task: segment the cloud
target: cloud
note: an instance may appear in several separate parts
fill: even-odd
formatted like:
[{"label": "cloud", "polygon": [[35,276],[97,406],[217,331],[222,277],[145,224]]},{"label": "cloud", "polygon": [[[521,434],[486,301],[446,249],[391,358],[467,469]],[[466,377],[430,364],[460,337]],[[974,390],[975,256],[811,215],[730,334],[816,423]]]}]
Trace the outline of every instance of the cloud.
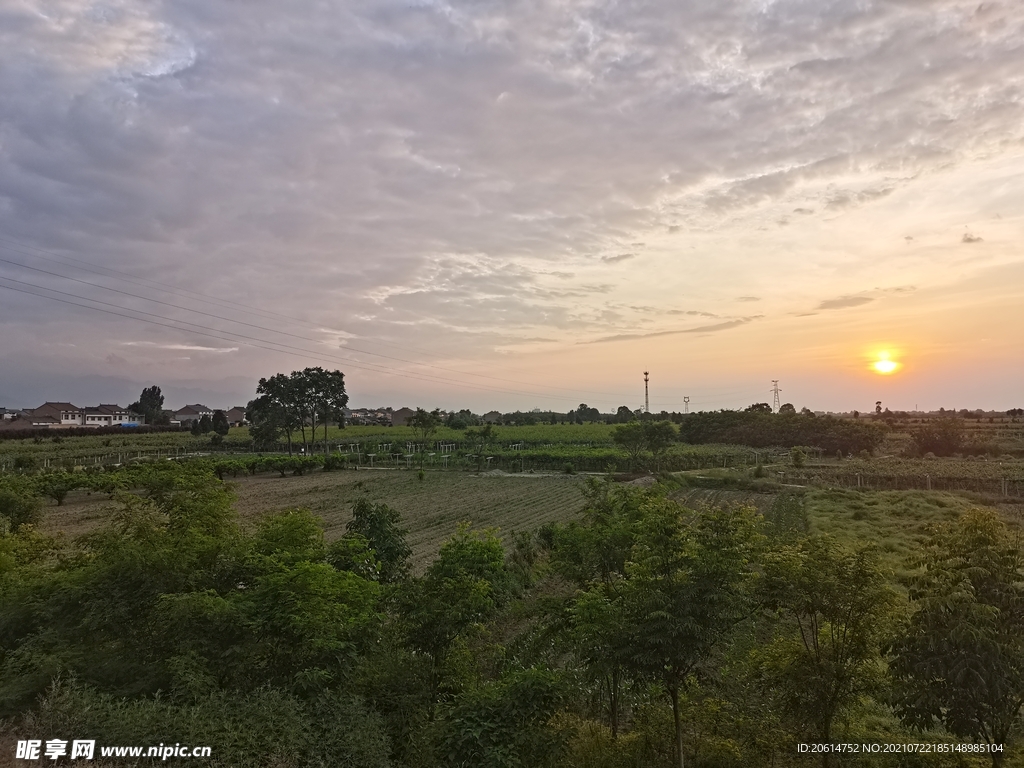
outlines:
[{"label": "cloud", "polygon": [[984,241],[982,237],[969,233],[965,233],[962,237],[962,243],[972,244]]},{"label": "cloud", "polygon": [[762,299],[756,296],[740,296],[735,300],[742,302],[754,302],[759,301]]},{"label": "cloud", "polygon": [[191,344],[176,343],[164,344],[148,341],[128,341],[120,343],[124,346],[139,347],[144,347],[163,350],[182,351],[191,351],[221,353],[229,353],[238,351],[239,347],[214,347]]},{"label": "cloud", "polygon": [[685,310],[673,309],[667,311],[666,314],[671,315],[681,315],[705,317],[711,318],[718,317],[718,315],[709,312],[693,310]]},{"label": "cloud", "polygon": [[719,323],[686,329],[669,330],[635,334],[619,334],[577,343],[584,344],[591,344],[659,337],[668,335],[713,333],[738,327],[763,318],[763,314],[754,316],[745,317]]},{"label": "cloud", "polygon": [[819,310],[830,310],[857,307],[871,302],[875,300],[873,297],[863,296],[846,296],[823,301],[815,308]]},{"label": "cloud", "polygon": [[[319,340],[344,340],[319,328],[414,349],[429,360],[479,359],[533,339],[628,335],[629,305],[649,305],[664,315],[695,305],[716,319],[765,293],[770,264],[773,303],[782,313],[799,310],[802,296],[841,296],[821,303],[824,310],[858,305],[877,282],[878,260],[888,255],[893,282],[927,284],[958,256],[902,248],[897,261],[887,251],[903,231],[948,233],[921,210],[946,223],[976,196],[933,198],[950,173],[978,167],[978,189],[1009,189],[998,168],[1024,137],[1024,6],[955,1],[842,3],[686,3],[652,0],[641,7],[577,0],[518,3],[370,0],[336,3],[251,1],[245,12],[199,0],[142,4],[122,0],[25,0],[0,7],[0,233],[0,252],[58,258],[56,272],[129,291],[117,297],[51,276],[49,287],[241,333],[239,324],[189,314],[197,309]],[[46,344],[58,337],[83,350],[145,338],[126,362],[131,376],[252,377],[300,363],[295,357],[247,348],[219,356],[212,340],[5,290],[0,306],[0,355],[43,354],[51,370],[102,374],[105,359],[80,351],[71,359]],[[992,222],[994,207],[953,219],[1013,228],[1018,219]],[[1015,192],[996,201],[1005,212],[1021,209]],[[609,270],[606,266],[638,258],[645,269]],[[168,362],[174,351],[199,351],[190,361]],[[907,194],[928,204],[907,209]],[[991,249],[1005,239],[987,233]]]}]

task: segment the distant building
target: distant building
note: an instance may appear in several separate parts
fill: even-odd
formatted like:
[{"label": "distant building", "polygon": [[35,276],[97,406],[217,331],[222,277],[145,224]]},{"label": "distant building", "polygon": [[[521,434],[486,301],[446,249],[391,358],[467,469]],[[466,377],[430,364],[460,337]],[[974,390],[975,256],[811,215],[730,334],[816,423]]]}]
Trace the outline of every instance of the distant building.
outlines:
[{"label": "distant building", "polygon": [[98,426],[137,425],[143,422],[142,417],[136,414],[132,414],[128,409],[114,404],[101,404],[93,408],[83,409],[83,426]]},{"label": "distant building", "polygon": [[242,426],[245,422],[245,408],[241,406],[236,406],[224,412],[230,426]]},{"label": "distant building", "polygon": [[66,402],[47,402],[36,408],[25,412],[17,419],[10,422],[20,428],[108,427],[113,426],[135,425],[139,423],[139,417],[123,407],[113,404],[103,404],[93,407],[82,408]]},{"label": "distant building", "polygon": [[415,415],[416,411],[407,407],[404,407],[392,412],[391,417],[391,424],[394,426],[406,426]]},{"label": "distant building", "polygon": [[375,409],[361,408],[359,409],[346,409],[345,418],[347,424],[356,425],[364,425],[387,426],[392,424],[392,415],[390,409]]},{"label": "distant building", "polygon": [[213,410],[202,404],[196,404],[192,405],[187,405],[177,411],[174,412],[173,420],[178,422],[184,424],[200,420],[203,416],[207,416],[212,419],[213,415]]}]

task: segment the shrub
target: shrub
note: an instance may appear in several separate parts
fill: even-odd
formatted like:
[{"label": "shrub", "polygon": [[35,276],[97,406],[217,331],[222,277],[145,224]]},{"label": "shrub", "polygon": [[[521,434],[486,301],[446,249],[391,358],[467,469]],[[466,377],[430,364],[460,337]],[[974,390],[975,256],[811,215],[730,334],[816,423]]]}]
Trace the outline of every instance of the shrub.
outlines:
[{"label": "shrub", "polygon": [[28,487],[21,487],[20,483],[7,483],[0,486],[0,515],[8,519],[11,531],[17,531],[22,525],[38,523],[40,516],[40,500]]},{"label": "shrub", "polygon": [[791,454],[792,465],[796,468],[804,467],[806,462],[806,456],[803,451],[798,448],[793,448]]},{"label": "shrub", "polygon": [[346,468],[347,464],[347,457],[342,455],[334,454],[329,454],[323,458],[323,470],[328,471],[341,470]]},{"label": "shrub", "polygon": [[93,734],[105,743],[140,742],[157,744],[172,735],[183,742],[212,746],[212,758],[200,762],[218,768],[262,768],[269,765],[358,766],[369,768],[391,768],[388,742],[381,719],[358,698],[331,692],[306,701],[268,687],[242,694],[211,693],[189,702],[178,703],[159,699],[121,699],[74,681],[57,678],[25,724],[32,732],[77,732]]},{"label": "shrub", "polygon": [[20,455],[15,457],[13,464],[14,470],[20,472],[29,472],[34,470],[38,467],[38,463],[34,456],[27,455]]}]

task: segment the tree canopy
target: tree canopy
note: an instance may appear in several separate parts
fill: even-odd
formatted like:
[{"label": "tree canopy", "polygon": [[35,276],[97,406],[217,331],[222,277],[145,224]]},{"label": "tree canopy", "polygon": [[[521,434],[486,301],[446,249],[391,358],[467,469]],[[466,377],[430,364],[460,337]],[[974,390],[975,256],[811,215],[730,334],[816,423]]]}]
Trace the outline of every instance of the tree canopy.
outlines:
[{"label": "tree canopy", "polygon": [[304,449],[308,448],[307,430],[315,443],[318,426],[323,426],[325,452],[328,423],[332,420],[342,426],[344,422],[344,410],[349,400],[345,390],[344,375],[341,371],[328,371],[320,367],[293,371],[289,376],[280,373],[268,378],[261,378],[257,386],[257,397],[246,406],[246,413],[251,425],[250,432],[259,444],[272,444],[282,432],[286,435],[290,455],[293,447],[293,436],[296,431],[301,433]]},{"label": "tree canopy", "polygon": [[128,406],[128,410],[143,416],[147,424],[153,425],[164,424],[168,422],[162,411],[164,399],[159,386],[154,385],[143,389],[138,400]]}]

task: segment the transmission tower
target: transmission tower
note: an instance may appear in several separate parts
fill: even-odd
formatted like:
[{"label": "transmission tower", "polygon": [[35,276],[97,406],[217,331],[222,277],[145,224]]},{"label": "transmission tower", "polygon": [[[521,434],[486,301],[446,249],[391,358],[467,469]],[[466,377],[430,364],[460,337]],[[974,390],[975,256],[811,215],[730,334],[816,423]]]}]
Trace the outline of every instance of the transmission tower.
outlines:
[{"label": "transmission tower", "polygon": [[648,371],[644,371],[645,393],[645,413],[650,413],[649,404],[649,394],[648,387],[649,375]]},{"label": "transmission tower", "polygon": [[780,397],[779,380],[772,380],[773,387],[771,391],[772,391],[774,396],[773,409],[773,413],[778,413],[780,408]]},{"label": "transmission tower", "polygon": [[688,411],[688,404],[690,399],[689,396],[684,396],[683,401],[684,399],[684,414],[689,412]]}]

